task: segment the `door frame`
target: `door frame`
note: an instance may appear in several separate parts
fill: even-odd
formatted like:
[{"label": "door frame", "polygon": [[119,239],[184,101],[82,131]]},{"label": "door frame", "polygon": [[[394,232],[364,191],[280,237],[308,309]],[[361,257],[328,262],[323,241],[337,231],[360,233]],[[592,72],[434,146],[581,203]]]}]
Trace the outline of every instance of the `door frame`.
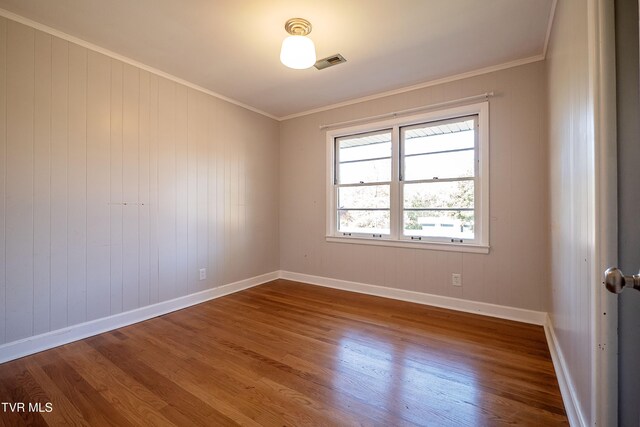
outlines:
[{"label": "door frame", "polygon": [[589,222],[591,252],[591,335],[592,361],[591,384],[591,419],[595,426],[616,426],[618,422],[618,352],[617,331],[618,323],[617,296],[606,291],[603,282],[603,273],[606,268],[617,265],[618,258],[617,177],[616,85],[615,70],[615,18],[613,0],[588,0],[589,66],[589,103],[592,122],[590,139],[593,143],[590,155],[590,164],[593,168],[589,192],[594,197],[589,207],[593,217]]}]

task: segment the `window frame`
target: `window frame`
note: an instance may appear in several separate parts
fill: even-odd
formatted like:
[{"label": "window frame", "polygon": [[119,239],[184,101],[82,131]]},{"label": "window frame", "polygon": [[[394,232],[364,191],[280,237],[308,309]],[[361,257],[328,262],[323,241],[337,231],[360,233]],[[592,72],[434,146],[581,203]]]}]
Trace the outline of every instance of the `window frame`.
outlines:
[{"label": "window frame", "polygon": [[[404,194],[406,185],[425,183],[438,183],[451,182],[470,181],[474,181],[474,217],[478,211],[479,203],[476,197],[475,189],[479,184],[479,132],[477,131],[479,127],[479,114],[472,114],[464,116],[457,116],[449,119],[439,120],[433,120],[426,123],[419,123],[416,125],[409,125],[399,126],[400,138],[399,146],[400,160],[399,189],[399,196],[401,203],[398,219],[399,240],[413,241],[421,241],[441,243],[464,243],[474,245],[478,244],[481,240],[480,236],[481,232],[475,232],[473,239],[465,239],[464,242],[455,242],[455,238],[440,236],[412,236],[404,233],[404,212],[412,209],[405,209],[404,204]],[[472,148],[474,155],[474,169],[473,176],[468,177],[430,179],[421,179],[407,180],[405,170],[405,140],[402,135],[404,129],[417,126],[432,125],[440,125],[453,122],[459,122],[463,119],[472,118],[476,131],[474,135],[474,143]],[[483,224],[475,224],[475,217],[474,220],[474,228],[479,231]]]},{"label": "window frame", "polygon": [[[339,154],[337,149],[339,141],[342,137],[333,138],[334,143],[333,152],[334,171],[333,176],[333,183],[335,195],[334,203],[336,204],[334,209],[335,215],[335,233],[337,236],[348,237],[375,238],[388,239],[388,235],[377,233],[341,232],[338,231],[338,211],[341,210],[339,206],[339,188],[356,187],[389,186],[389,192],[392,192],[391,188],[393,181],[394,171],[393,166],[395,157],[394,156],[393,141],[391,141],[391,156],[389,157],[391,164],[390,181],[383,181],[360,183],[340,183],[339,162],[340,164]],[[355,137],[376,134],[384,134],[389,133],[393,139],[393,128],[383,128],[375,131],[345,135],[343,136]],[[390,219],[389,229],[393,229],[391,222],[391,211],[393,207],[390,199],[389,209]],[[366,208],[362,211],[375,210],[370,208]],[[357,209],[343,209],[346,210],[359,210]],[[378,209],[386,211],[388,209]],[[358,160],[361,161],[370,161],[368,160]]]},{"label": "window frame", "polygon": [[[489,253],[489,102],[477,103],[362,124],[326,131],[326,138],[326,241],[333,242],[416,248],[460,252]],[[477,115],[477,130],[474,150],[475,162],[474,191],[474,239],[456,243],[449,238],[423,236],[419,241],[403,234],[404,205],[402,191],[405,184],[400,175],[403,158],[400,136],[401,128]],[[338,138],[383,131],[391,129],[392,151],[391,160],[390,205],[390,235],[377,235],[361,233],[343,233],[338,230],[338,221],[337,206],[338,190],[336,170],[337,166],[336,144]]]}]

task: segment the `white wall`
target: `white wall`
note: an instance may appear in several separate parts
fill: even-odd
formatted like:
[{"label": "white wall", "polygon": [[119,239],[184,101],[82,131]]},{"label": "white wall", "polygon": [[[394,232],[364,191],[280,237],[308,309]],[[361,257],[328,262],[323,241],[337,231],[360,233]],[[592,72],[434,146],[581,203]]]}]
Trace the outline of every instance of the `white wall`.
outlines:
[{"label": "white wall", "polygon": [[589,106],[588,27],[587,2],[580,0],[558,1],[547,57],[549,116],[549,128],[551,240],[551,296],[550,315],[561,352],[566,360],[571,382],[576,392],[578,411],[588,418],[591,413],[592,352],[591,339],[592,276],[591,230],[593,209],[590,183],[593,173],[592,159],[593,143],[589,138],[592,113]]},{"label": "white wall", "polygon": [[[548,308],[548,213],[545,70],[543,61],[517,67],[287,120],[281,123],[280,170],[280,248],[281,269],[289,271],[523,308],[544,311]],[[334,243],[325,242],[325,191],[326,187],[325,158],[325,132],[318,129],[320,125],[395,111],[479,94],[495,90],[496,96],[490,99],[490,250],[489,255]],[[452,287],[450,283],[451,272],[463,273],[463,287]]]},{"label": "white wall", "polygon": [[[79,46],[0,17],[0,344],[9,342],[277,270],[279,265],[278,242],[278,122]],[[208,280],[198,281],[198,268],[208,268]]]}]

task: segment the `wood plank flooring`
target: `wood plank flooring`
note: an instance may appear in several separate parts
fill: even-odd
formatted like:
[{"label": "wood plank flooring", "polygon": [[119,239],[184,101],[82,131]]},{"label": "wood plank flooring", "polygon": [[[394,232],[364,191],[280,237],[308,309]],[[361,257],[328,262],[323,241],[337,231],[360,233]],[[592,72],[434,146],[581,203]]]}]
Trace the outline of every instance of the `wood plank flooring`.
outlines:
[{"label": "wood plank flooring", "polygon": [[292,426],[297,425],[324,426],[362,425],[495,426],[501,425],[552,426],[568,424],[542,327],[279,280],[141,323],[0,365],[0,402],[52,403],[52,412],[0,412],[0,425],[105,425],[128,426],[148,425],[207,426],[242,425]]}]

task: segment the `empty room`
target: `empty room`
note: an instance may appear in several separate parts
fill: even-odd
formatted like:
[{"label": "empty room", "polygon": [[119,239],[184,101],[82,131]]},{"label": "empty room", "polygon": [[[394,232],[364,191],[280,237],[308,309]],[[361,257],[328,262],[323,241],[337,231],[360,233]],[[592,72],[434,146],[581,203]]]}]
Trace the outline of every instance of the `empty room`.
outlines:
[{"label": "empty room", "polygon": [[0,425],[246,426],[640,426],[640,274],[640,226],[636,218],[640,209],[640,96],[638,2],[622,0],[181,0],[0,0]]}]

